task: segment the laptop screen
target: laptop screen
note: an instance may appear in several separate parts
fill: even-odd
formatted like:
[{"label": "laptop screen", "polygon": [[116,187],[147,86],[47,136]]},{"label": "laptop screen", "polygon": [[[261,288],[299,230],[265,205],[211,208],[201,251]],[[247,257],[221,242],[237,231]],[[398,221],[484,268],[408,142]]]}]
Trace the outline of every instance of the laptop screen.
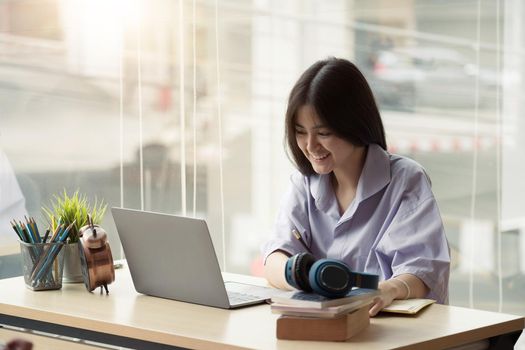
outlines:
[{"label": "laptop screen", "polygon": [[205,305],[228,308],[229,304],[220,268],[205,220],[177,216],[173,215],[118,208],[111,208],[112,213],[128,264],[134,285],[137,292],[154,296]]}]

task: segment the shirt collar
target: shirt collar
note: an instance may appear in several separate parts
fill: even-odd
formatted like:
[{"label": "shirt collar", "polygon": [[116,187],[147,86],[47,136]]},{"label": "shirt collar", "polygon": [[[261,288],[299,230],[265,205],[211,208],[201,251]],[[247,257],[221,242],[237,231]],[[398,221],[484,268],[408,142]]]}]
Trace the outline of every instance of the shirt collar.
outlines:
[{"label": "shirt collar", "polygon": [[312,176],[310,176],[310,190],[313,197],[315,201],[315,204],[318,209],[326,212],[328,210],[331,198],[333,198],[333,188],[331,184],[331,174],[323,174],[321,175],[315,174]]},{"label": "shirt collar", "polygon": [[378,145],[376,144],[369,144],[366,159],[360,177],[356,194],[355,202],[359,203],[375,194],[385,187],[389,183],[391,178],[390,159],[389,154]]},{"label": "shirt collar", "polygon": [[[359,179],[358,186],[355,199],[349,209],[356,208],[356,205],[375,194],[385,187],[390,182],[391,176],[389,154],[377,144],[370,144],[368,148],[365,163]],[[320,175],[315,174],[310,177],[310,189],[316,205],[318,209],[326,212],[331,206],[334,197],[330,174]]]}]

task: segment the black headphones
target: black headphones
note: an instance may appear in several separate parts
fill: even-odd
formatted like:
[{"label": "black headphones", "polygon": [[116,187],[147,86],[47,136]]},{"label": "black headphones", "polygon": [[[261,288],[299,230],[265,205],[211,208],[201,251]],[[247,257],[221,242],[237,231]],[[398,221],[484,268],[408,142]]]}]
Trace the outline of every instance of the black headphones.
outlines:
[{"label": "black headphones", "polygon": [[352,272],[348,266],[343,262],[335,259],[324,259],[316,260],[312,254],[306,253],[299,253],[289,258],[286,264],[285,271],[286,282],[295,288],[308,292],[314,292],[328,298],[336,298],[345,296],[354,286],[357,287],[371,289],[378,289],[378,284],[379,276],[371,274]]}]

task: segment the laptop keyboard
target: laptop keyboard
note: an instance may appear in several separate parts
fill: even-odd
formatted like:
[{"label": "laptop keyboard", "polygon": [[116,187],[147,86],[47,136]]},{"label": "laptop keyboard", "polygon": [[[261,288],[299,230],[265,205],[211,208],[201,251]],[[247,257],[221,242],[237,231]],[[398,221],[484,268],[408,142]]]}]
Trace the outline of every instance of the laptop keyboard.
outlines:
[{"label": "laptop keyboard", "polygon": [[233,282],[227,281],[229,282],[225,282],[226,289],[231,306],[232,305],[247,303],[257,301],[261,301],[265,300],[270,299],[273,293],[274,289],[266,287],[252,285],[241,283]]},{"label": "laptop keyboard", "polygon": [[227,291],[228,297],[231,305],[246,303],[246,302],[250,302],[263,299],[261,297],[261,296],[250,294],[241,293],[237,292]]}]

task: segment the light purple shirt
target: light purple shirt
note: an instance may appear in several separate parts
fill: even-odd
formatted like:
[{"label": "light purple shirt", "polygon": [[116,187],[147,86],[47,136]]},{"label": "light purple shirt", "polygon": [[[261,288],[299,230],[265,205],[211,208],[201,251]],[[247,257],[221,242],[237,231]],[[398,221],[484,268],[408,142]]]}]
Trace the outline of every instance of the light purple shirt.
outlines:
[{"label": "light purple shirt", "polygon": [[344,261],[352,270],[377,274],[382,281],[408,272],[418,277],[431,289],[426,298],[436,299],[440,303],[448,303],[448,286],[450,263],[449,249],[438,207],[432,192],[430,181],[423,168],[416,162],[407,158],[390,154],[377,145],[373,144],[368,147],[366,159],[358,184],[355,199],[341,216],[329,175],[317,175],[305,176],[298,172],[291,175],[291,185],[284,197],[277,219],[273,237],[261,247],[265,262],[268,255],[277,250],[283,250],[291,255],[306,251],[290,232],[293,228],[297,229],[317,258],[332,258]]}]

